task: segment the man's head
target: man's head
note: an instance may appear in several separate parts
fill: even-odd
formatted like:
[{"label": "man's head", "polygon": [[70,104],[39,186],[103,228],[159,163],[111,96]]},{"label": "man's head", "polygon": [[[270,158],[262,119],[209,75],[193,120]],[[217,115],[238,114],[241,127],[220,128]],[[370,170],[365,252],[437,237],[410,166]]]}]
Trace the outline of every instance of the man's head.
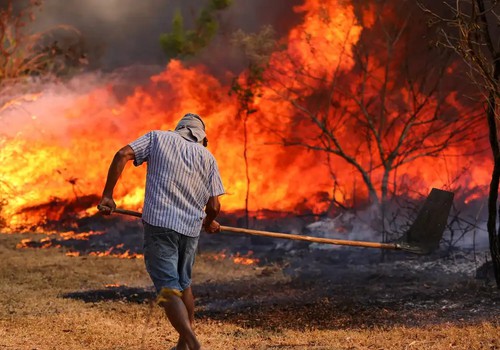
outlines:
[{"label": "man's head", "polygon": [[205,125],[203,121],[199,115],[191,113],[187,113],[181,119],[176,126],[175,131],[186,140],[199,143],[203,143],[204,146],[206,146],[207,140],[205,129]]}]

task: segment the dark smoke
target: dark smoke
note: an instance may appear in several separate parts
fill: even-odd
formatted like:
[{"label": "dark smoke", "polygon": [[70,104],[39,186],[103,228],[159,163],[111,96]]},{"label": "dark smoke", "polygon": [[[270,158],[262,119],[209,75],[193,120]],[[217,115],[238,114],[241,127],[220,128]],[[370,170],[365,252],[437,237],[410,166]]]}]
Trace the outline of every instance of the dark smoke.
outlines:
[{"label": "dark smoke", "polygon": [[[185,25],[189,28],[198,11],[208,1],[190,0],[85,0],[44,0],[42,13],[37,14],[37,20],[32,26],[32,31],[42,31],[61,24],[67,24],[73,26],[81,32],[88,55],[90,68],[110,70],[135,64],[154,65],[165,65],[168,59],[160,48],[159,41],[160,34],[170,30],[172,17],[176,10],[180,9],[185,19]],[[272,24],[279,35],[286,33],[287,29],[298,21],[298,16],[293,11],[293,6],[302,2],[298,0],[275,0],[271,2],[267,0],[235,0],[233,5],[221,14],[220,31],[216,41],[201,56],[205,65],[216,70],[221,66],[231,70],[241,69],[242,62],[235,62],[235,55],[229,47],[228,42],[231,33],[240,28],[249,32],[258,31],[263,25]],[[6,0],[2,0],[0,4],[4,4]]]}]

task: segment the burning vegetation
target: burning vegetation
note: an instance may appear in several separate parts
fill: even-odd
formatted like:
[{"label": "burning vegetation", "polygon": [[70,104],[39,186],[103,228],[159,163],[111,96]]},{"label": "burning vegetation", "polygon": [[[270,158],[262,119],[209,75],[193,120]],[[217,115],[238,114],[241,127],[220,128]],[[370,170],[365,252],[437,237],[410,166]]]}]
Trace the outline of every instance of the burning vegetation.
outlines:
[{"label": "burning vegetation", "polygon": [[[0,139],[0,159],[4,165],[0,187],[3,232],[39,232],[49,234],[40,241],[22,241],[18,247],[65,247],[69,256],[84,254],[130,258],[141,257],[141,247],[107,231],[95,209],[103,184],[107,161],[116,149],[152,129],[171,129],[182,113],[194,110],[205,118],[209,134],[209,147],[218,161],[227,194],[221,199],[224,211],[237,216],[244,210],[245,219],[240,225],[250,227],[278,212],[309,217],[306,223],[323,216],[333,216],[347,210],[358,210],[386,203],[399,197],[419,201],[433,186],[457,192],[459,200],[468,203],[485,195],[490,172],[484,166],[484,134],[480,129],[476,104],[460,97],[468,88],[455,83],[459,64],[442,53],[413,44],[430,33],[423,27],[416,31],[406,5],[384,3],[359,6],[343,1],[320,2],[308,0],[293,9],[302,19],[280,37],[269,27],[264,27],[261,32],[249,35],[241,31],[233,36],[234,50],[244,50],[248,68],[230,78],[213,75],[204,65],[172,60],[145,83],[137,85],[117,74],[99,77],[94,74],[76,75],[69,82],[41,84],[34,79],[29,89],[26,84],[12,83],[2,96],[1,119],[9,129]],[[118,206],[140,211],[144,193],[144,168],[130,169],[115,191]],[[387,228],[371,227],[371,231],[383,235],[370,239],[381,241],[393,238]],[[384,213],[383,222],[392,214]],[[231,257],[242,262],[242,257]]]},{"label": "burning vegetation", "polygon": [[[222,201],[220,223],[259,231],[287,232],[303,238],[309,234],[323,241],[345,239],[385,242],[412,232],[411,223],[432,221],[428,217],[448,216],[443,205],[424,210],[423,220],[414,218],[432,187],[455,193],[445,243],[437,253],[417,259],[393,251],[388,257],[378,251],[256,236],[201,235],[196,267],[197,317],[204,320],[197,331],[213,349],[258,348],[265,344],[285,348],[337,347],[341,349],[366,348],[498,348],[500,297],[491,287],[493,278],[487,255],[476,254],[476,235],[484,233],[483,206],[491,176],[486,127],[480,123],[483,106],[473,83],[464,79],[462,61],[430,44],[435,35],[425,24],[424,12],[408,1],[294,0],[290,18],[281,18],[278,30],[269,25],[254,33],[240,32],[219,39],[215,34],[216,22],[231,2],[215,0],[206,3],[220,4],[183,36],[182,16],[175,14],[174,34],[162,36],[162,45],[174,50],[178,39],[199,41],[195,46],[184,42],[178,55],[160,68],[130,67],[110,72],[82,71],[87,59],[80,33],[69,27],[58,28],[76,36],[67,47],[61,42],[39,40],[42,35],[22,36],[25,22],[9,20],[17,14],[29,22],[31,9],[18,10],[12,0],[0,1],[8,5],[0,14],[0,36],[4,57],[0,64],[0,163],[0,230],[7,245],[0,245],[0,254],[7,256],[0,293],[7,307],[0,311],[0,328],[5,330],[5,343],[19,349],[29,343],[52,348],[112,348],[165,347],[164,324],[151,322],[149,303],[154,296],[143,262],[142,224],[138,218],[100,215],[96,208],[111,158],[116,150],[152,129],[171,130],[185,112],[198,112],[206,123],[210,150],[217,159],[226,191]],[[144,195],[145,167],[128,168],[115,189],[117,206],[140,213]],[[223,60],[214,68],[208,62],[209,55],[240,58],[241,70]],[[470,237],[473,249],[456,251],[454,245]],[[208,42],[214,38],[224,43],[222,53]],[[23,61],[16,58],[25,48],[31,50]],[[25,294],[26,286],[41,292]],[[214,338],[227,341],[213,347]],[[475,212],[463,214],[465,206]],[[32,0],[33,10],[41,4]]]},{"label": "burning vegetation", "polygon": [[[477,104],[461,97],[469,87],[456,84],[460,64],[439,52],[414,44],[430,34],[424,26],[410,30],[411,17],[406,6],[395,2],[371,3],[361,6],[342,1],[305,0],[293,10],[301,19],[279,37],[269,27],[253,35],[240,33],[233,38],[244,51],[248,69],[236,74],[215,75],[204,65],[172,60],[145,83],[137,84],[117,75],[99,76],[92,73],[77,75],[65,83],[55,82],[41,85],[34,80],[28,94],[26,86],[13,83],[2,95],[1,120],[8,127],[0,140],[0,157],[3,167],[0,189],[2,198],[1,213],[4,232],[66,232],[56,238],[44,238],[44,242],[21,242],[20,246],[58,246],[69,240],[91,242],[102,227],[97,228],[86,219],[97,220],[95,207],[103,184],[108,161],[115,150],[151,129],[171,129],[182,113],[193,110],[205,118],[209,135],[209,147],[218,161],[227,193],[222,200],[224,211],[235,213],[247,212],[244,226],[249,226],[267,210],[311,217],[336,214],[340,210],[362,209],[398,198],[418,200],[434,186],[459,193],[458,198],[463,204],[485,196],[490,171],[485,168],[485,135],[478,122]],[[126,169],[127,175],[114,192],[119,206],[140,211],[144,193],[144,168]],[[81,253],[134,257],[140,256],[140,248],[108,242],[98,249],[82,248]],[[74,257],[79,252],[69,251]]]},{"label": "burning vegetation", "polygon": [[[296,11],[304,16],[304,21],[290,30],[288,36],[278,40],[275,51],[271,53],[263,72],[247,127],[250,187],[249,210],[270,209],[288,211],[310,210],[316,214],[324,213],[333,201],[348,206],[370,199],[377,201],[389,196],[415,192],[426,193],[433,186],[453,189],[483,187],[486,173],[480,165],[463,172],[463,167],[480,161],[469,156],[473,145],[477,149],[479,133],[474,114],[475,106],[460,100],[459,93],[449,81],[458,67],[456,63],[438,66],[435,62],[443,62],[442,57],[426,57],[411,50],[413,37],[408,27],[409,19],[399,18],[398,8],[369,6],[356,16],[354,6],[342,1],[322,5],[315,1],[305,1]],[[196,110],[206,118],[211,140],[210,147],[218,160],[228,190],[223,203],[226,210],[243,209],[247,183],[242,158],[242,127],[237,119],[238,101],[228,94],[230,88],[200,65],[192,66],[173,60],[145,85],[136,87],[131,95],[119,97],[111,81],[81,93],[61,88],[59,97],[49,88],[29,98],[3,101],[2,120],[14,128],[3,137],[0,157],[5,165],[3,175],[3,193],[14,193],[2,209],[10,227],[43,222],[42,214],[23,217],[23,210],[52,202],[77,200],[84,195],[98,195],[102,186],[105,161],[115,149],[151,129],[171,129],[176,120],[187,110]],[[121,206],[140,209],[143,191],[143,173],[141,169],[128,170],[127,182],[118,189]],[[88,215],[90,206],[79,209],[80,215]],[[385,27],[389,37],[376,39]],[[410,60],[418,54],[418,65]],[[247,78],[244,71],[238,79]],[[17,159],[14,165],[6,159]]]}]

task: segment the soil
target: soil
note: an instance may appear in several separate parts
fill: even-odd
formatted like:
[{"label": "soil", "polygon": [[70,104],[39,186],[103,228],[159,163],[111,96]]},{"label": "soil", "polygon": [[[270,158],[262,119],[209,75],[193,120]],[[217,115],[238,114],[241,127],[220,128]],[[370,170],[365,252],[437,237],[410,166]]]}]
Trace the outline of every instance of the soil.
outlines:
[{"label": "soil", "polygon": [[[494,282],[491,266],[487,264],[488,252],[452,247],[443,248],[427,256],[374,249],[329,246],[276,239],[221,233],[217,235],[202,234],[199,247],[201,256],[208,257],[223,253],[228,257],[238,254],[260,260],[253,267],[254,273],[233,279],[221,279],[204,276],[195,280],[193,288],[197,298],[197,318],[232,322],[248,327],[270,330],[291,329],[364,329],[373,327],[416,326],[429,326],[446,323],[463,325],[486,321],[500,325],[500,293]],[[32,241],[25,246],[32,247],[42,246],[48,242],[85,255],[93,251],[105,251],[118,245],[113,251],[118,254],[127,251],[140,255],[142,246],[140,222],[134,219],[93,217],[79,220],[80,230],[97,232],[86,240],[66,239],[54,234],[42,242]],[[152,289],[121,286],[68,293],[62,297],[92,302],[114,300],[136,303],[147,303],[154,298]],[[264,223],[259,229],[290,232],[296,227],[304,227],[304,218],[279,218]],[[224,218],[230,223],[232,218]]]},{"label": "soil", "polygon": [[[250,327],[263,327],[270,329],[311,327],[316,329],[349,328],[364,328],[378,326],[414,325],[419,326],[447,323],[467,324],[483,321],[500,322],[500,293],[495,284],[491,264],[487,264],[488,252],[455,247],[442,248],[430,255],[423,256],[407,253],[365,248],[341,247],[241,235],[230,235],[222,233],[216,235],[202,235],[200,242],[200,254],[211,256],[223,251],[226,256],[247,255],[260,261],[254,267],[256,276],[245,277],[221,281],[209,278],[196,282],[193,287],[197,297],[197,317],[215,320],[232,320]],[[151,290],[121,287],[113,291],[108,288],[103,292],[93,291],[71,296],[85,300],[124,298],[132,302],[145,302],[154,296]],[[120,236],[125,243],[125,248],[140,253],[136,227],[137,221],[120,222]],[[273,224],[267,223],[264,229],[276,229]],[[283,319],[296,321],[283,324]],[[288,222],[289,228],[298,222]],[[118,234],[111,229],[110,236]],[[111,239],[99,239],[101,243]],[[135,250],[129,242],[135,242]]]}]

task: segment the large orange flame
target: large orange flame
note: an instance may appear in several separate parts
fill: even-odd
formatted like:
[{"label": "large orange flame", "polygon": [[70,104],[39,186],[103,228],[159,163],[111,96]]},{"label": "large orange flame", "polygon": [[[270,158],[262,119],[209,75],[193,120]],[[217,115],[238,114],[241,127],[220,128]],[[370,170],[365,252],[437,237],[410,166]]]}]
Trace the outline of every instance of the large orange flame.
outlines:
[{"label": "large orange flame", "polygon": [[[162,72],[152,77],[148,84],[137,88],[125,98],[120,97],[116,86],[109,82],[102,84],[98,79],[87,76],[78,77],[67,87],[57,86],[23,100],[5,104],[1,110],[2,120],[10,128],[0,140],[0,160],[2,167],[0,190],[7,201],[1,212],[11,228],[38,223],[49,218],[24,213],[23,209],[58,200],[70,200],[91,194],[99,195],[103,187],[108,166],[116,150],[151,129],[173,129],[178,119],[186,112],[196,112],[203,116],[207,125],[210,149],[217,158],[227,193],[222,200],[224,210],[242,209],[245,205],[246,179],[243,157],[243,140],[242,129],[236,118],[238,107],[235,97],[227,95],[230,88],[208,73],[203,66],[187,66],[173,59]],[[249,205],[251,210],[270,209],[291,211],[306,208],[315,212],[325,209],[332,195],[332,180],[324,156],[302,150],[283,148],[270,137],[283,120],[283,116],[293,116],[295,112],[290,104],[276,99],[276,93],[286,93],[277,85],[266,87],[254,103],[260,112],[249,120],[249,171],[251,182]],[[363,29],[356,18],[353,7],[345,1],[306,0],[294,10],[304,14],[304,20],[288,33],[286,50],[277,52],[270,57],[269,73],[276,74],[285,82],[288,90],[293,89],[296,94],[310,95],[314,92],[316,82],[310,76],[330,76],[335,68],[349,71],[354,63],[349,52],[358,41]],[[145,167],[134,169],[127,167],[114,193],[118,206],[140,210],[144,192]],[[428,167],[423,159],[399,171],[398,175],[419,179],[419,188],[442,187],[449,179],[442,179],[443,169],[460,169],[462,160],[457,158],[452,165],[449,161]],[[345,192],[334,199],[343,202],[363,185],[356,183],[353,169],[346,166],[338,170],[337,177],[344,180]],[[483,186],[489,177],[488,171],[476,166],[474,173],[466,175],[467,186]],[[300,77],[294,73],[297,63],[309,70],[309,78]],[[75,217],[88,215],[96,211],[91,206],[78,209]],[[363,15],[364,26],[371,26],[374,18],[368,12]],[[263,114],[270,123],[264,128],[260,120]],[[53,212],[51,219],[57,219],[61,212]],[[92,87],[89,92],[78,84]],[[351,137],[349,130],[345,130],[345,137]]]}]

